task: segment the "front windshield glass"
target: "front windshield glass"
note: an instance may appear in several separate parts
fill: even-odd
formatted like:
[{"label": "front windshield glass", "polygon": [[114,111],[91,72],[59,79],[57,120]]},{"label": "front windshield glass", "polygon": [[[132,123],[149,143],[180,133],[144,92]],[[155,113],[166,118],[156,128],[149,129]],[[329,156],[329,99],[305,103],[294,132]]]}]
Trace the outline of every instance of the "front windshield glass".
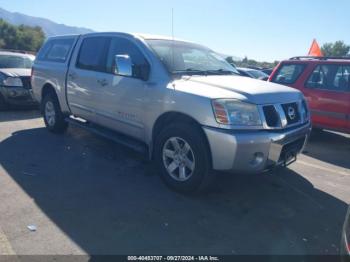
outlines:
[{"label": "front windshield glass", "polygon": [[32,57],[9,55],[0,55],[0,68],[28,68],[28,69],[32,67],[33,61]]},{"label": "front windshield glass", "polygon": [[232,66],[221,56],[209,49],[199,45],[187,42],[167,40],[148,40],[147,42],[167,68],[170,73],[175,74],[239,74],[236,69]]}]

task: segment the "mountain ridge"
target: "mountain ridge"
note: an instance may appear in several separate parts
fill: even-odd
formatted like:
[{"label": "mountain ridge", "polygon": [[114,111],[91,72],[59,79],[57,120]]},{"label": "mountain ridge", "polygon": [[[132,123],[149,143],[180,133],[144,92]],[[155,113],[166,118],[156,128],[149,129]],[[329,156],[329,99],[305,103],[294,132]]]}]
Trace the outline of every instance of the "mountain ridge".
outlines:
[{"label": "mountain ridge", "polygon": [[49,37],[57,35],[78,34],[90,33],[95,31],[88,28],[71,26],[55,22],[49,19],[45,18],[37,17],[24,14],[17,12],[11,12],[4,9],[0,7],[0,18],[4,20],[9,23],[13,24],[17,26],[22,24],[28,26],[38,26],[42,28],[46,36]]},{"label": "mountain ridge", "polygon": [[[0,18],[9,23],[17,26],[20,25],[33,26],[38,26],[42,28],[44,32],[46,37],[56,36],[58,35],[81,34],[90,33],[94,32],[92,29],[81,27],[70,26],[65,24],[55,22],[49,19],[45,18],[27,15],[19,12],[11,12],[0,7]],[[234,60],[240,61],[242,58],[235,56],[224,54],[220,54],[223,58],[227,57],[232,56]]]}]

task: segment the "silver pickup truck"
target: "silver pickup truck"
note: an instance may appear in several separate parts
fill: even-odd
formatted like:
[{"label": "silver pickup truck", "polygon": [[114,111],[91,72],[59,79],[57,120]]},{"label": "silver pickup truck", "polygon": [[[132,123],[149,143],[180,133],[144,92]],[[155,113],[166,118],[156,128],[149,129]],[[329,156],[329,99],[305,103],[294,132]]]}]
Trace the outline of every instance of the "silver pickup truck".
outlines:
[{"label": "silver pickup truck", "polygon": [[311,127],[308,108],[303,96],[299,91],[284,86],[239,76],[237,71],[221,57],[210,49],[194,43],[163,37],[121,33],[95,33],[77,36],[51,37],[41,49],[33,66],[32,85],[35,98],[40,101],[45,123],[49,131],[60,133],[66,130],[68,123],[80,126],[147,154],[157,165],[162,178],[173,189],[184,192],[201,190],[210,185],[215,173],[213,170],[253,173],[262,172],[278,166],[286,166],[294,161],[307,142]]}]

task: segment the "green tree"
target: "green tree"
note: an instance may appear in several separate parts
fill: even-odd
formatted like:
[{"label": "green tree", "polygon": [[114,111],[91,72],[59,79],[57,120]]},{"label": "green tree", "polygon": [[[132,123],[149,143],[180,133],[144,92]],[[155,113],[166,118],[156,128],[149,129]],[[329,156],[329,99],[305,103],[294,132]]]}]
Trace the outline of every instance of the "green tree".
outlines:
[{"label": "green tree", "polygon": [[334,43],[325,43],[321,48],[322,51],[325,56],[329,56],[340,57],[349,55],[350,47],[349,45],[347,45],[342,41],[337,41]]},{"label": "green tree", "polygon": [[226,58],[226,61],[231,64],[234,64],[234,61],[232,56],[230,56]]},{"label": "green tree", "polygon": [[40,27],[31,27],[22,25],[16,26],[10,24],[1,19],[0,20],[0,48],[22,50],[35,52],[39,50],[45,39],[45,35]]},{"label": "green tree", "polygon": [[232,57],[228,57],[227,56],[226,61],[237,66],[238,67],[242,67],[261,68],[259,69],[268,68],[274,68],[279,62],[280,61],[270,62],[260,62],[252,59],[248,59],[248,58],[246,55],[242,60],[238,61],[234,61]]}]

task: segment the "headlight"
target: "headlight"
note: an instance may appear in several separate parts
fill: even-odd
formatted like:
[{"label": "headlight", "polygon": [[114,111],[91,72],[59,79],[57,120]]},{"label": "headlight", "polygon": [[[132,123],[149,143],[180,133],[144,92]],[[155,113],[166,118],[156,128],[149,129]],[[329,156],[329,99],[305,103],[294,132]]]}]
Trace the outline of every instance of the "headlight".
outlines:
[{"label": "headlight", "polygon": [[16,77],[9,77],[3,80],[3,85],[9,87],[21,87],[23,86],[22,81],[20,78]]},{"label": "headlight", "polygon": [[228,99],[219,99],[217,100],[213,100],[212,104],[213,106],[214,114],[217,122],[221,124],[231,125],[238,126],[261,126],[262,122],[260,116],[257,106],[253,104],[242,102],[238,100]]}]

